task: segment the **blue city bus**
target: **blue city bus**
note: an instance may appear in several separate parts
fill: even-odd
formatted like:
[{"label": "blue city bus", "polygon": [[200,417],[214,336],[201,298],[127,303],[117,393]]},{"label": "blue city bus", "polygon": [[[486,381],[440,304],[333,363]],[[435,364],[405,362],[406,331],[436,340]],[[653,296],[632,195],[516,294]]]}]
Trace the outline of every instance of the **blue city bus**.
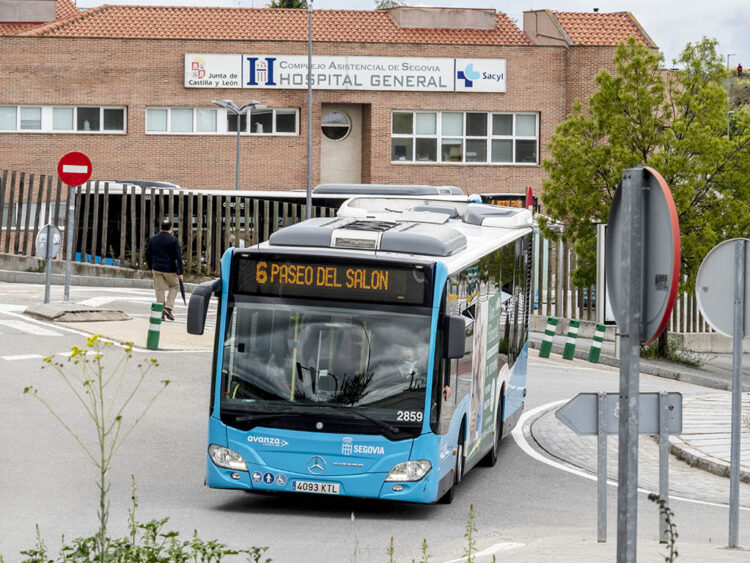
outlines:
[{"label": "blue city bus", "polygon": [[352,496],[425,503],[451,501],[457,484],[475,464],[495,465],[501,437],[508,435],[521,416],[526,394],[532,252],[531,211],[476,203],[468,196],[361,196],[345,201],[335,217],[309,219],[275,232],[268,241],[249,248],[229,248],[221,260],[221,278],[199,285],[189,301],[188,332],[202,335],[211,294],[219,297],[207,446],[206,485],[214,488]]}]

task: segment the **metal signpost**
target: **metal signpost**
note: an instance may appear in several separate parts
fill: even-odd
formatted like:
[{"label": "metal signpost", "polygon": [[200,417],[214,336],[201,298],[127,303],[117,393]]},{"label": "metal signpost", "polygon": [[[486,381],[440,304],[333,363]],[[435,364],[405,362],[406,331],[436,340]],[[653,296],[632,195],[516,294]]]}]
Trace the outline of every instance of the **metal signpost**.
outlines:
[{"label": "metal signpost", "polygon": [[725,241],[714,247],[706,256],[700,266],[696,280],[696,292],[699,309],[711,327],[718,332],[733,338],[733,352],[730,467],[729,547],[737,547],[739,532],[739,484],[741,445],[740,440],[741,430],[742,352],[743,338],[750,334],[750,284],[746,283],[750,275],[750,239],[739,238]]},{"label": "metal signpost", "polygon": [[50,299],[50,288],[52,265],[52,259],[57,256],[61,248],[62,242],[62,235],[59,229],[55,225],[47,224],[39,231],[35,240],[35,247],[39,255],[46,260],[45,291],[44,304],[49,303]]},{"label": "metal signpost", "polygon": [[669,189],[663,178],[653,169],[645,167],[623,170],[621,183],[613,199],[609,214],[606,247],[607,289],[621,336],[619,444],[618,459],[618,533],[617,562],[636,562],[639,390],[639,369],[640,347],[654,341],[666,326],[676,298],[680,264],[680,239],[677,212]]},{"label": "metal signpost", "polygon": [[92,174],[92,166],[90,160],[85,154],[78,152],[70,152],[63,156],[58,163],[58,175],[63,182],[68,185],[68,221],[66,227],[66,261],[64,291],[64,300],[68,302],[70,281],[75,217],[75,203],[76,187],[86,183]]},{"label": "metal signpost", "polygon": [[[607,531],[607,499],[606,495],[607,477],[607,434],[618,434],[618,422],[620,418],[619,394],[598,393],[580,393],[554,413],[560,421],[579,435],[598,435],[597,476],[597,541],[606,543]],[[638,435],[658,435],[660,444],[659,468],[659,495],[668,502],[668,435],[682,433],[682,395],[678,393],[640,393],[639,400]],[[667,526],[665,516],[660,514],[660,541],[667,542]]]}]

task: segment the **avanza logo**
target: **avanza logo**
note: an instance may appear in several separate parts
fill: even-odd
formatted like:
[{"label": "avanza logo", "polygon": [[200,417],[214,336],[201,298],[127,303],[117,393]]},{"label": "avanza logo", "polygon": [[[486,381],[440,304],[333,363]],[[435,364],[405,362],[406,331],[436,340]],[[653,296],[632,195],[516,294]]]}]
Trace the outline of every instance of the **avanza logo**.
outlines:
[{"label": "avanza logo", "polygon": [[276,86],[274,74],[274,63],[277,57],[267,57],[263,58],[257,57],[246,57],[249,64],[249,74],[246,86]]},{"label": "avanza logo", "polygon": [[248,436],[248,442],[254,443],[268,447],[284,447],[289,444],[287,441],[279,438],[274,437],[262,436]]}]

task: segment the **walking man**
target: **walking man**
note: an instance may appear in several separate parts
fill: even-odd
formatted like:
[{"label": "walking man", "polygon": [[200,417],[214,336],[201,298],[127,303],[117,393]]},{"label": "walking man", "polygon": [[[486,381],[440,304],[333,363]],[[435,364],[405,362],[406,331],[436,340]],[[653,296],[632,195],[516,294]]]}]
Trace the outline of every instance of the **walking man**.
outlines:
[{"label": "walking man", "polygon": [[[172,221],[164,220],[161,225],[161,231],[149,240],[146,249],[146,262],[153,275],[156,298],[156,302],[164,304],[162,319],[174,321],[173,308],[179,285],[178,280],[183,280],[183,264],[180,245],[177,238],[172,235]],[[167,294],[165,303],[165,291]]]}]

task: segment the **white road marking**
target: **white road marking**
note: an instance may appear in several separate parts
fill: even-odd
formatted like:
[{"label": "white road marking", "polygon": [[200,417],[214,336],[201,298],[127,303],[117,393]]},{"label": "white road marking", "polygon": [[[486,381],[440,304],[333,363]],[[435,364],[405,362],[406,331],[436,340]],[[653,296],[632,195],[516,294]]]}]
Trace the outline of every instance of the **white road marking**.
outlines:
[{"label": "white road marking", "polygon": [[0,303],[0,313],[13,312],[24,312],[27,307],[26,305],[14,304]]},{"label": "white road marking", "polygon": [[97,308],[115,301],[140,302],[148,303],[153,302],[153,299],[145,296],[141,297],[133,296],[98,296],[77,302],[78,305],[82,305]]},{"label": "white road marking", "polygon": [[[558,462],[548,458],[533,448],[526,439],[523,433],[523,428],[528,420],[539,413],[563,404],[569,401],[569,398],[539,406],[523,413],[512,432],[512,436],[517,445],[528,455],[537,460],[550,466],[593,481],[597,481],[597,476],[576,468]],[[670,501],[675,500],[707,506],[723,508],[729,508],[729,504],[703,501],[674,495],[670,494]],[[646,494],[659,493],[655,491],[651,491],[638,487],[638,491]],[[608,479],[607,485],[618,487],[618,483]],[[750,507],[739,506],[739,510],[750,511]]]},{"label": "white road marking", "polygon": [[18,320],[4,320],[0,320],[0,325],[6,326],[12,329],[37,336],[62,336],[61,332],[54,331],[47,328],[42,328],[30,322]]},{"label": "white road marking", "polygon": [[[475,558],[481,558],[487,556],[495,555],[499,553],[523,547],[527,544],[512,542],[503,542],[501,543],[495,544],[481,551],[474,553],[472,557]],[[451,560],[445,563],[463,563],[467,561],[467,557],[461,557],[463,558]]]},{"label": "white road marking", "polygon": [[9,361],[25,360],[32,359],[42,359],[44,356],[37,354],[27,354],[24,355],[0,356],[3,359]]}]

